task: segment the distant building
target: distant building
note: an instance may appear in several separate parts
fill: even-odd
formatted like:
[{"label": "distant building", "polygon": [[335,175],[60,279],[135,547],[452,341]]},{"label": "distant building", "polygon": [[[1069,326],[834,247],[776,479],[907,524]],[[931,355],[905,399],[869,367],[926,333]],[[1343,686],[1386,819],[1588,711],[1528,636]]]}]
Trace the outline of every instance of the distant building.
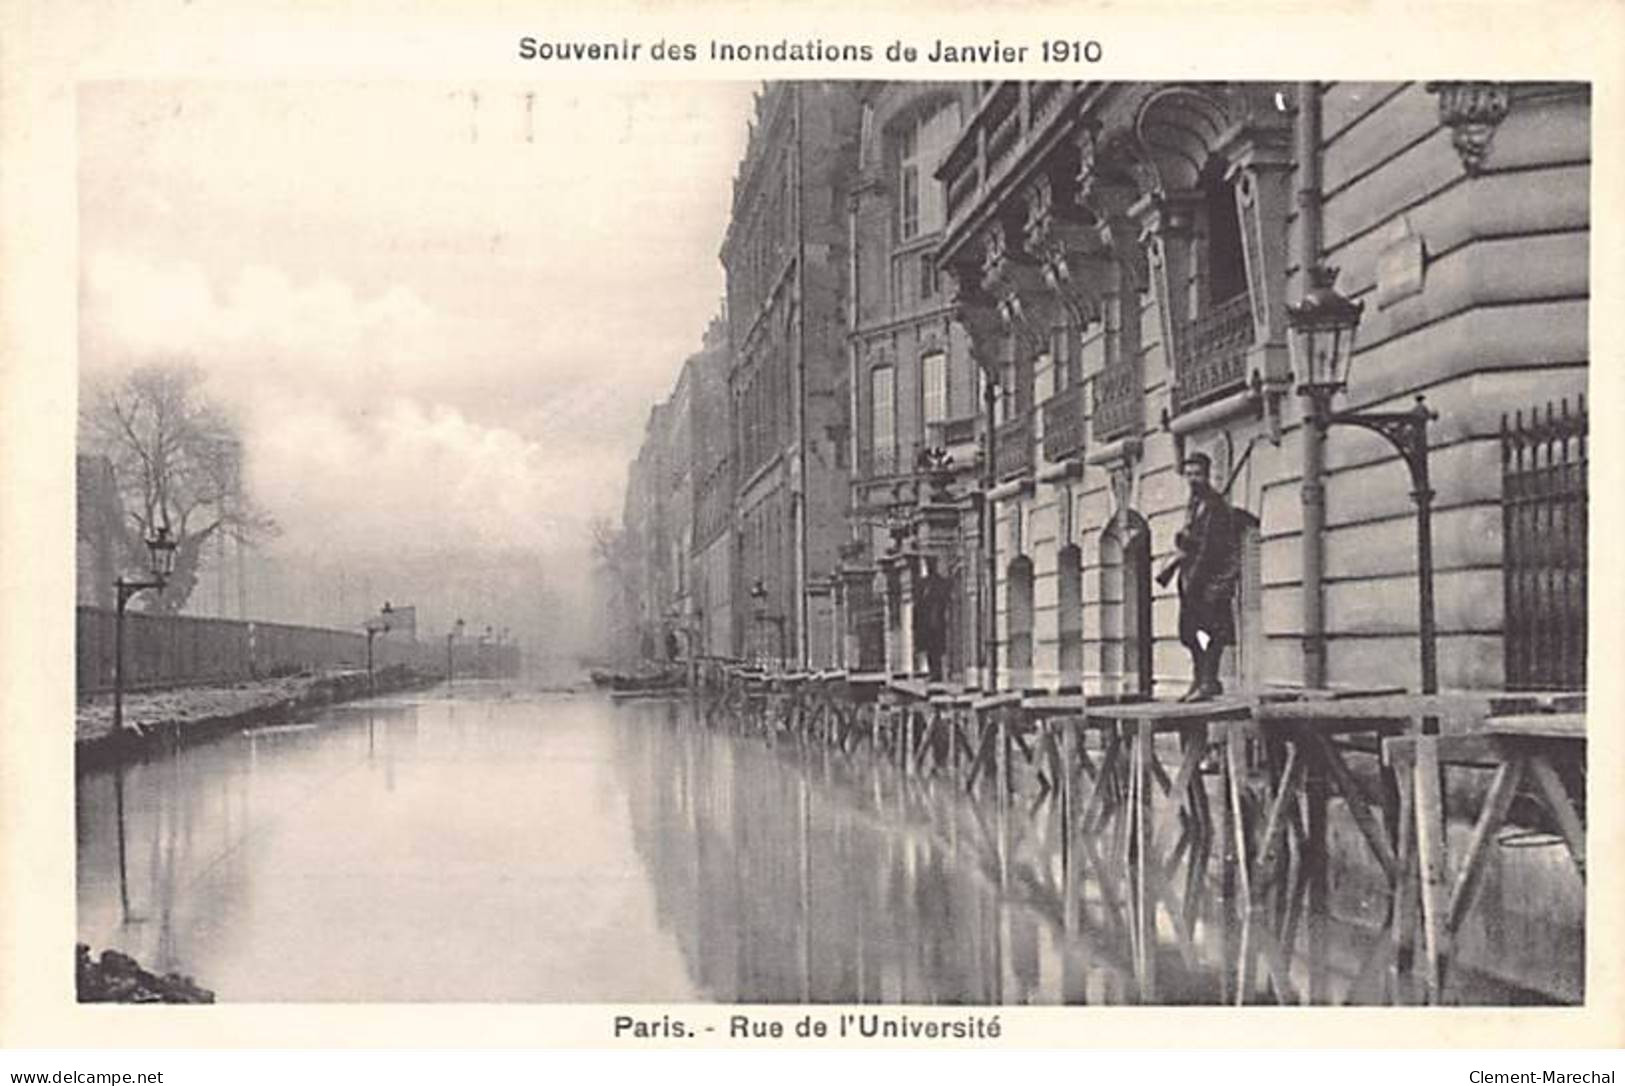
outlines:
[{"label": "distant building", "polygon": [[105,607],[116,606],[114,582],[119,572],[121,546],[125,535],[124,515],[112,464],[105,456],[77,455],[76,460],[76,600],[78,604]]},{"label": "distant building", "polygon": [[829,664],[835,657],[832,601],[811,588],[830,584],[847,532],[848,479],[846,305],[849,289],[848,222],[843,210],[855,167],[860,110],[853,84],[837,82],[767,83],[758,97],[748,145],[734,181],[732,216],[721,251],[727,282],[734,477],[736,486],[734,632],[738,655],[798,666]]},{"label": "distant building", "polygon": [[[758,98],[721,254],[727,277],[726,336],[714,325],[674,391],[689,429],[656,410],[628,484],[626,523],[638,540],[637,605],[650,632],[674,605],[711,652],[806,667],[886,672],[982,687],[1155,695],[1185,686],[1191,662],[1177,640],[1178,589],[1155,583],[1187,511],[1180,461],[1200,451],[1245,521],[1234,647],[1223,659],[1226,686],[1418,686],[1419,635],[1417,508],[1406,463],[1384,438],[1341,422],[1324,430],[1324,470],[1317,475],[1307,399],[1289,353],[1288,307],[1304,299],[1310,266],[1339,268],[1338,290],[1364,306],[1340,411],[1406,411],[1420,394],[1440,417],[1428,428],[1438,682],[1442,689],[1583,688],[1585,682],[1590,101],[1585,85],[1549,83],[846,83],[768,83]],[[665,460],[687,442],[686,475]]]},{"label": "distant building", "polygon": [[729,361],[726,317],[717,316],[706,330],[702,351],[689,360],[684,370],[689,374],[691,473],[693,491],[691,616],[699,654],[716,657],[732,657],[734,648],[733,603],[734,595],[732,514],[735,487],[730,456],[731,432],[728,391]]},{"label": "distant building", "polygon": [[[947,219],[942,187],[934,175],[976,102],[971,84],[875,82],[856,85],[862,100],[858,165],[846,202],[854,248],[848,314],[852,461],[849,545],[835,587],[844,639],[838,662],[854,670],[907,672],[933,667],[929,660],[905,660],[905,655],[940,656],[935,665],[940,678],[963,678],[978,658],[973,616],[980,596],[975,517],[968,513],[968,492],[975,489],[980,381],[967,336],[954,319],[953,296],[935,261]],[[892,523],[921,500],[921,455],[935,449],[950,458],[956,496],[967,508],[954,508],[942,547],[911,561],[891,532]],[[957,632],[937,650],[912,634],[944,625]],[[933,585],[945,588],[948,613],[927,615],[924,605]]]}]

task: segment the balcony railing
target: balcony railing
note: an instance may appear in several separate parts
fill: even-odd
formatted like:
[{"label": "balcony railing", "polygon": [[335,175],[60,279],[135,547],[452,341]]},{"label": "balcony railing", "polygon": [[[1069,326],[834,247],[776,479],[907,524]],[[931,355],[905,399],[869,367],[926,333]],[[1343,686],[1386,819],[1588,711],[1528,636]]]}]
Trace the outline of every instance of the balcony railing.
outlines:
[{"label": "balcony railing", "polygon": [[997,479],[1001,481],[1031,474],[1033,466],[1032,432],[1029,417],[1024,417],[1002,423],[996,430],[995,469]]},{"label": "balcony railing", "polygon": [[867,448],[860,457],[860,475],[869,478],[896,475],[899,469],[900,455],[896,445],[889,444],[884,446]]},{"label": "balcony railing", "polygon": [[1243,292],[1200,315],[1185,328],[1176,349],[1177,367],[1177,399],[1174,405],[1176,412],[1216,399],[1246,383],[1246,355],[1254,340],[1254,326],[1248,294]]},{"label": "balcony railing", "polygon": [[1096,380],[1093,425],[1096,439],[1103,442],[1138,433],[1143,428],[1143,381],[1138,359],[1133,362],[1111,366],[1102,372]]},{"label": "balcony railing", "polygon": [[947,449],[956,446],[975,443],[977,434],[977,419],[974,415],[960,418],[927,423],[927,444]]},{"label": "balcony railing", "polygon": [[1082,384],[1074,384],[1053,396],[1042,404],[1043,430],[1043,448],[1045,459],[1053,463],[1081,454],[1085,443],[1085,409]]},{"label": "balcony railing", "polygon": [[1056,119],[1076,96],[1080,84],[1064,82],[999,82],[991,85],[945,158],[936,176],[945,183],[948,222],[952,225],[985,192],[995,185],[1036,142],[1044,127]]}]

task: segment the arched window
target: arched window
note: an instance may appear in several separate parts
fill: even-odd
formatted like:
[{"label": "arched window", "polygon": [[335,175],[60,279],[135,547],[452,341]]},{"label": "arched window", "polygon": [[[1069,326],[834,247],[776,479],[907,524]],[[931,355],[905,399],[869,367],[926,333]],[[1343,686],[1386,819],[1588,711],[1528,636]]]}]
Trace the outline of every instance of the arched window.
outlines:
[{"label": "arched window", "polygon": [[1153,669],[1152,588],[1150,561],[1150,533],[1144,519],[1131,511],[1120,511],[1101,537],[1101,654],[1106,692],[1145,697],[1153,693]]},{"label": "arched window", "polygon": [[1247,292],[1246,271],[1237,201],[1233,182],[1215,174],[1209,176],[1204,183],[1206,243],[1205,308],[1213,309]]},{"label": "arched window", "polygon": [[1028,687],[1032,684],[1033,650],[1033,565],[1029,558],[1020,555],[1009,563],[1007,575],[1007,662],[1008,688],[1018,690]]},{"label": "arched window", "polygon": [[1263,629],[1261,540],[1259,520],[1245,510],[1237,510],[1246,523],[1241,532],[1240,574],[1235,604],[1237,640],[1235,652],[1225,654],[1222,665],[1225,684],[1245,691],[1261,688],[1265,683],[1264,656],[1265,639]]},{"label": "arched window", "polygon": [[1080,686],[1084,667],[1083,642],[1082,551],[1076,544],[1069,544],[1058,551],[1058,601],[1059,665],[1062,685]]}]

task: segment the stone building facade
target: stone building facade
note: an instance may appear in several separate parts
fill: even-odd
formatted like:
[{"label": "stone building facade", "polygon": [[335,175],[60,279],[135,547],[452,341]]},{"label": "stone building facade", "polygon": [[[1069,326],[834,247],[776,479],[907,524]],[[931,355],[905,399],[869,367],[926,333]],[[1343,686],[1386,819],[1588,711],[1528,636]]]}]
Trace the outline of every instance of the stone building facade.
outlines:
[{"label": "stone building facade", "polygon": [[702,350],[688,361],[693,493],[692,551],[692,603],[688,617],[698,653],[713,657],[730,657],[733,653],[733,510],[734,486],[728,389],[729,361],[726,318],[719,316],[707,327]]},{"label": "stone building facade", "polygon": [[[768,84],[759,97],[722,253],[728,284],[725,352],[729,448],[694,476],[692,555],[729,588],[728,656],[889,673],[970,686],[1164,695],[1189,680],[1190,660],[1177,641],[1178,596],[1153,576],[1170,557],[1188,500],[1178,463],[1200,451],[1245,521],[1235,649],[1224,656],[1226,686],[1418,686],[1420,584],[1416,502],[1404,459],[1383,437],[1346,423],[1317,427],[1290,346],[1289,309],[1303,299],[1311,268],[1338,268],[1337,289],[1363,307],[1349,378],[1334,411],[1399,412],[1427,398],[1438,686],[1445,689],[1583,685],[1590,105],[1585,85],[1458,83],[851,83]],[[728,560],[712,552],[727,522]]]},{"label": "stone building facade", "polygon": [[[1150,576],[1171,553],[1186,499],[1177,464],[1191,450],[1211,456],[1216,480],[1253,522],[1244,543],[1237,651],[1227,654],[1228,681],[1246,687],[1306,683],[1415,686],[1407,661],[1418,657],[1416,516],[1406,469],[1381,438],[1346,426],[1326,431],[1323,486],[1304,485],[1305,408],[1289,354],[1287,306],[1303,296],[1309,262],[1341,267],[1340,290],[1364,306],[1350,379],[1337,409],[1404,410],[1422,393],[1439,417],[1430,429],[1439,684],[1444,688],[1502,687],[1509,626],[1501,417],[1564,398],[1577,405],[1586,383],[1589,105],[1585,87],[1561,85],[986,83],[941,171],[949,220],[938,256],[956,281],[959,318],[999,390],[989,539],[998,581],[994,639],[1000,686],[1164,692],[1190,668],[1175,638],[1178,599]],[[1319,536],[1322,630],[1306,629],[1304,507],[1323,497],[1326,529]]]},{"label": "stone building facade", "polygon": [[768,83],[758,97],[746,152],[734,181],[732,218],[720,252],[726,275],[735,494],[733,626],[737,655],[801,666],[833,658],[828,593],[814,594],[808,586],[828,583],[846,535],[844,517],[848,494],[845,321],[848,237],[844,205],[855,162],[858,104],[850,84],[832,83]]},{"label": "stone building facade", "polygon": [[[975,103],[969,84],[876,82],[860,84],[858,167],[847,201],[852,252],[848,309],[852,481],[849,540],[833,590],[840,634],[834,663],[852,670],[931,673],[942,679],[963,679],[977,659],[974,616],[981,597],[974,519],[965,499],[975,487],[981,382],[935,257],[947,221],[942,186],[933,176]],[[936,510],[936,535],[927,540],[918,509],[929,497],[922,458],[932,455],[958,495]]]}]

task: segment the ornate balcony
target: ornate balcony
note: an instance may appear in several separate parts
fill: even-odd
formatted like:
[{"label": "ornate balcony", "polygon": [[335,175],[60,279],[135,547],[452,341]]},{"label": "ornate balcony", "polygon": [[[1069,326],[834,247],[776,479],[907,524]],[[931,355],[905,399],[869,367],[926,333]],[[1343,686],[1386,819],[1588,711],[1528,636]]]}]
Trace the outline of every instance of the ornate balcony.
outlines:
[{"label": "ornate balcony", "polygon": [[928,445],[945,448],[975,443],[977,436],[977,419],[974,415],[926,424]]},{"label": "ornate balcony", "polygon": [[1033,469],[1032,429],[1029,416],[1002,423],[996,430],[995,472],[998,482],[1030,474]]},{"label": "ornate balcony", "polygon": [[1201,314],[1184,329],[1176,348],[1177,388],[1173,409],[1177,413],[1221,397],[1246,384],[1246,355],[1254,340],[1254,324],[1248,295],[1243,292]]},{"label": "ornate balcony", "polygon": [[1098,441],[1110,441],[1121,437],[1138,434],[1143,427],[1143,380],[1140,366],[1137,361],[1115,365],[1104,370],[1096,380],[1096,386],[1093,419],[1094,432]]},{"label": "ornate balcony", "polygon": [[1073,82],[994,82],[967,121],[958,140],[935,175],[946,185],[947,215],[950,225],[963,217],[976,201],[1006,175],[1019,168],[1017,164],[1042,143],[1044,131],[1056,122],[1080,93],[1085,84]]},{"label": "ornate balcony", "polygon": [[1042,404],[1044,457],[1048,462],[1055,463],[1081,454],[1085,443],[1085,408],[1082,384],[1074,384],[1053,396]]}]

